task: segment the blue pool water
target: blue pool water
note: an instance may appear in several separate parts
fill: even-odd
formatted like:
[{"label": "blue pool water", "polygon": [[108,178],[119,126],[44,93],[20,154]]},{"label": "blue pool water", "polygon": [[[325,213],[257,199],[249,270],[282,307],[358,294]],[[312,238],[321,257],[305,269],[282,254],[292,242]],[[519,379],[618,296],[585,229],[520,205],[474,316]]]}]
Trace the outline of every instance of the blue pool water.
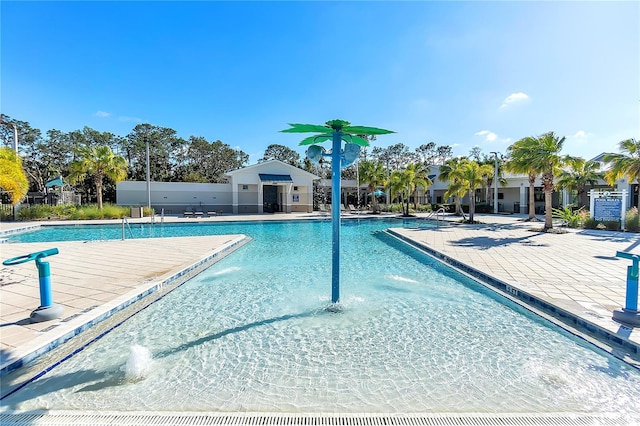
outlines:
[{"label": "blue pool water", "polygon": [[279,223],[244,223],[216,225],[215,232],[250,235],[254,240],[191,280],[36,381],[2,401],[2,409],[302,412],[358,413],[367,412],[474,412],[491,413],[524,412],[638,413],[640,397],[640,371],[598,351],[449,268],[379,232],[400,222],[368,221],[345,221],[342,230],[342,312],[327,312],[331,290],[330,250],[331,228],[329,222]]}]

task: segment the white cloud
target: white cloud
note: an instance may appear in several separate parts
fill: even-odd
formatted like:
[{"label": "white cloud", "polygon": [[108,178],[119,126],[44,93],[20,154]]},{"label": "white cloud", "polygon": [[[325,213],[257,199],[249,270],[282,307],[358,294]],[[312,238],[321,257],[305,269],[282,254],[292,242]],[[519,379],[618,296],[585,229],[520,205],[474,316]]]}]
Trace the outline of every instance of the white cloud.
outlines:
[{"label": "white cloud", "polygon": [[579,130],[573,135],[569,137],[573,138],[582,139],[586,138],[590,136],[591,135],[582,130]]},{"label": "white cloud", "polygon": [[483,131],[476,132],[475,135],[484,137],[486,141],[491,142],[493,142],[497,140],[497,134],[487,130],[481,130]]},{"label": "white cloud", "polygon": [[94,115],[97,117],[104,118],[110,117],[112,114],[108,112],[98,110]]},{"label": "white cloud", "polygon": [[500,110],[505,109],[509,106],[514,104],[523,103],[529,100],[529,96],[526,94],[522,92],[517,92],[519,93],[513,93],[506,97],[500,107]]}]

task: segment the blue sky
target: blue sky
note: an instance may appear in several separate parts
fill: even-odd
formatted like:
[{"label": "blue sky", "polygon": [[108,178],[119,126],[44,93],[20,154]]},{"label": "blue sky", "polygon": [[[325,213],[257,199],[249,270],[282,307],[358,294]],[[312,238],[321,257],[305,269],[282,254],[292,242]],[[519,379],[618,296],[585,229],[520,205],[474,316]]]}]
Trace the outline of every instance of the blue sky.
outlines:
[{"label": "blue sky", "polygon": [[590,158],[604,151],[617,152],[620,140],[640,137],[640,2],[620,2],[292,2],[149,2],[16,2],[0,1],[1,25],[1,112],[43,130],[58,129],[67,132],[86,126],[124,136],[139,122],[174,128],[180,137],[201,136],[243,149],[255,163],[269,144],[276,143],[304,152],[297,144],[303,136],[277,133],[291,123],[321,123],[338,117],[354,124],[392,129],[398,133],[381,137],[374,143],[385,146],[401,142],[413,148],[430,141],[454,147],[454,155],[467,155],[476,144],[485,152],[502,152],[517,139],[553,131],[566,138],[564,153]]}]

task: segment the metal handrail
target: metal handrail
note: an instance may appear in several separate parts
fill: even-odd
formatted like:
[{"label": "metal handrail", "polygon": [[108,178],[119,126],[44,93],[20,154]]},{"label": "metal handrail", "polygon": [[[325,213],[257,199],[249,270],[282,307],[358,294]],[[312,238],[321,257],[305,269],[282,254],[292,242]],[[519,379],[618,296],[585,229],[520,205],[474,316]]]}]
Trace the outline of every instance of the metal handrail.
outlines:
[{"label": "metal handrail", "polygon": [[[436,222],[439,227],[440,223],[440,220],[444,221],[444,215],[446,211],[447,210],[443,207],[442,207],[438,209],[438,210],[430,212],[424,219],[424,220],[428,220],[433,218],[435,214],[435,216]],[[442,218],[443,219],[440,219],[439,218],[441,214]]]},{"label": "metal handrail", "polygon": [[122,240],[125,240],[125,222],[128,228],[131,238],[134,238],[132,230],[128,221],[126,217],[123,217],[122,220]]}]

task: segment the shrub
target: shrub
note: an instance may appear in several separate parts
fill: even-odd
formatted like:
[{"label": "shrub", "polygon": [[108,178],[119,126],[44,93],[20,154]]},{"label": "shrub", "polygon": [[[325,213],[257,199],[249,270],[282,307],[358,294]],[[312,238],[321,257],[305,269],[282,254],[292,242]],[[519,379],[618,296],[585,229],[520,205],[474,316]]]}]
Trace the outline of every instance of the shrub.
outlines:
[{"label": "shrub", "polygon": [[589,217],[583,221],[582,227],[586,229],[597,229],[597,228],[600,223],[593,218]]},{"label": "shrub", "polygon": [[584,218],[584,216],[582,213],[583,209],[582,208],[578,210],[574,211],[572,205],[565,205],[563,209],[552,208],[552,217],[564,221],[569,228],[576,228],[580,225]]},{"label": "shrub", "polygon": [[632,232],[636,232],[640,231],[640,216],[637,207],[633,207],[627,211],[625,215],[625,230]]},{"label": "shrub", "polygon": [[[102,210],[98,209],[97,205],[93,205],[79,206],[71,204],[55,205],[33,205],[28,207],[24,207],[19,210],[19,219],[24,220],[51,219],[51,218],[62,219],[80,220],[99,219],[117,219],[129,216],[130,211],[130,207],[126,206],[120,206],[109,204],[104,204]],[[146,208],[145,215],[149,214],[152,211]]]},{"label": "shrub", "polygon": [[621,225],[620,221],[612,220],[614,221],[605,221],[601,223],[604,225],[605,229],[610,230],[618,231],[621,229]]}]

